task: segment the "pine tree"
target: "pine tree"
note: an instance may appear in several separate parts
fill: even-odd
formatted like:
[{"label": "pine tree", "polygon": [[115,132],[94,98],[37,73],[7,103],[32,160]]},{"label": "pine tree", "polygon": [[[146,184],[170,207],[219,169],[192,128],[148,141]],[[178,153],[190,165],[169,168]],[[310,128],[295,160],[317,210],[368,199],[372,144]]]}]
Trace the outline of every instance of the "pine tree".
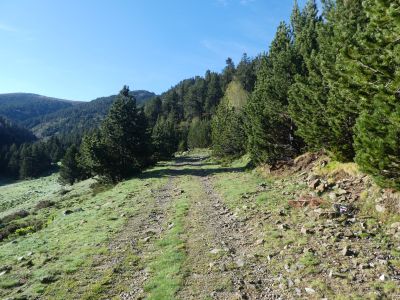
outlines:
[{"label": "pine tree", "polygon": [[[144,112],[148,121],[150,127],[153,127],[156,123],[158,118],[162,113],[162,102],[160,97],[156,97],[146,102],[144,108]],[[171,111],[175,111],[172,108]]]},{"label": "pine tree", "polygon": [[294,41],[295,61],[297,70],[294,84],[290,87],[289,96],[289,112],[297,128],[296,132],[304,141],[309,148],[314,150],[328,147],[330,133],[326,113],[326,107],[328,87],[322,74],[321,64],[326,58],[320,48],[318,38],[323,38],[323,35],[318,36],[318,29],[323,26],[320,18],[315,0],[309,0],[302,12],[296,3],[292,13],[292,25],[294,36]]},{"label": "pine tree", "polygon": [[359,43],[358,38],[364,34],[367,19],[366,18],[365,10],[362,5],[363,0],[355,0],[351,1],[343,0],[337,0],[334,6],[330,4],[330,8],[326,14],[326,23],[325,28],[331,31],[330,38],[321,43],[322,47],[325,51],[323,68],[322,69],[323,75],[329,87],[327,106],[327,113],[328,123],[331,133],[328,148],[336,159],[343,161],[352,161],[355,154],[353,145],[354,127],[357,119],[362,109],[361,104],[361,98],[357,95],[359,90],[362,90],[362,86],[354,78],[354,74],[351,67],[353,63],[347,59],[352,48]]},{"label": "pine tree", "polygon": [[364,4],[369,20],[365,31],[360,35],[355,46],[349,50],[347,60],[350,66],[349,68],[357,85],[361,87],[352,101],[360,101],[363,109],[361,116],[357,120],[355,131],[355,139],[356,161],[366,173],[372,174],[378,183],[385,187],[400,188],[400,74],[400,49],[399,45],[400,19],[400,5],[397,1],[383,0],[365,0]]},{"label": "pine tree", "polygon": [[222,72],[221,77],[221,87],[223,92],[225,91],[228,85],[234,78],[235,73],[236,71],[234,63],[232,59],[231,58],[227,58],[226,62],[226,66]]},{"label": "pine tree", "polygon": [[169,118],[159,117],[152,131],[152,142],[154,149],[154,156],[156,161],[170,159],[173,154],[177,151],[178,147],[178,135],[173,116],[171,114]]},{"label": "pine tree", "polygon": [[94,134],[85,138],[82,145],[83,160],[86,166],[95,174],[100,175],[113,182],[116,182],[133,175],[139,172],[150,163],[151,150],[150,149],[150,138],[147,129],[147,122],[143,110],[137,108],[135,98],[129,94],[129,89],[125,86],[121,91],[110,109],[108,116],[103,122],[99,133]]},{"label": "pine tree", "polygon": [[7,155],[6,160],[8,163],[7,168],[7,172],[6,174],[12,178],[18,178],[19,174],[20,162],[19,154],[19,150],[15,143],[10,148]]},{"label": "pine tree", "polygon": [[20,151],[20,161],[19,176],[21,179],[32,178],[34,173],[34,167],[32,155],[32,149],[31,145],[27,144],[23,144]]},{"label": "pine tree", "polygon": [[194,119],[193,119],[190,125],[188,133],[187,140],[188,147],[192,149],[197,148],[206,148],[210,146],[211,142],[211,132],[210,121],[205,119],[200,119],[196,118]]},{"label": "pine tree", "polygon": [[208,71],[207,70],[205,78],[207,90],[205,95],[205,99],[204,103],[205,103],[204,109],[205,113],[206,116],[210,116],[215,112],[215,108],[219,102],[223,95],[221,88],[220,79],[219,75],[217,73]]},{"label": "pine tree", "polygon": [[239,157],[245,153],[245,142],[246,138],[243,123],[242,112],[229,105],[228,101],[222,101],[218,106],[215,114],[212,119],[211,125],[212,131],[211,138],[212,136],[212,147],[213,155],[219,158],[226,159],[233,159]]},{"label": "pine tree", "polygon": [[281,23],[277,30],[276,36],[271,45],[270,50],[267,56],[263,58],[257,74],[257,79],[255,88],[246,107],[246,128],[248,140],[248,148],[252,161],[258,163],[268,163],[273,164],[278,160],[286,159],[295,155],[298,151],[298,146],[293,134],[294,128],[291,120],[287,112],[288,100],[288,91],[294,80],[294,76],[296,73],[290,29],[285,23]]},{"label": "pine tree", "polygon": [[237,80],[241,83],[242,87],[248,92],[252,92],[253,91],[256,79],[255,63],[248,57],[246,53],[244,53],[241,60],[236,69],[236,76]]},{"label": "pine tree", "polygon": [[100,131],[96,131],[91,133],[86,134],[82,139],[81,145],[79,151],[81,155],[81,164],[85,170],[93,176],[99,175],[102,176],[107,177],[107,175],[111,173],[112,164],[110,164],[107,145],[105,144],[104,140],[101,135]]},{"label": "pine tree", "polygon": [[64,157],[62,158],[60,170],[60,180],[62,183],[66,183],[71,185],[78,181],[82,180],[88,177],[88,175],[81,165],[80,163],[79,152],[78,148],[74,145],[70,146],[66,152]]}]

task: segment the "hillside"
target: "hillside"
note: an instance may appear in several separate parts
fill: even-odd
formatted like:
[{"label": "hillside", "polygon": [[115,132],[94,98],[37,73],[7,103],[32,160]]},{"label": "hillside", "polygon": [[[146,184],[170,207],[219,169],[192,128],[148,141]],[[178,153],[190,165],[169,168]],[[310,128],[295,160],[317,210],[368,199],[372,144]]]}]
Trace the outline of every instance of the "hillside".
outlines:
[{"label": "hillside", "polygon": [[14,144],[18,145],[27,142],[31,142],[37,139],[36,138],[29,130],[28,130],[12,123],[0,116],[0,147],[1,147],[5,145],[10,145]]},{"label": "hillside", "polygon": [[28,93],[9,93],[7,94],[0,94],[0,114],[10,120],[22,124],[27,120],[45,115],[64,109],[71,107],[82,102],[66,100]]},{"label": "hillside", "polygon": [[[109,299],[114,297],[124,299],[336,299],[393,299],[400,295],[399,284],[400,250],[397,245],[400,234],[398,207],[388,205],[397,195],[381,191],[364,175],[358,172],[354,164],[338,164],[319,154],[306,154],[272,172],[260,168],[252,172],[245,167],[249,160],[245,157],[227,166],[221,166],[203,152],[195,153],[166,162],[146,171],[139,177],[122,182],[112,187],[100,187],[92,178],[70,187],[60,187],[55,175],[31,181],[26,181],[0,187],[0,217],[2,221],[0,248],[0,298],[21,297],[47,299]],[[375,199],[385,199],[386,204],[376,203]]]},{"label": "hillside", "polygon": [[[111,96],[98,98],[89,102],[85,102],[60,110],[56,112],[35,118],[25,120],[23,123],[24,126],[31,129],[38,137],[48,137],[57,134],[76,134],[81,135],[84,131],[89,130],[98,126],[108,112],[109,108],[116,98],[116,94]],[[142,90],[138,90],[130,92],[136,99],[138,105],[141,105],[150,99],[156,96],[154,93]]]},{"label": "hillside", "polygon": [[[54,98],[28,93],[12,93],[10,94],[0,94],[0,115],[30,130],[38,137],[48,137],[57,134],[76,134],[81,135],[83,131],[97,127],[107,113],[116,96],[101,97],[89,102],[73,101]],[[138,104],[141,105],[150,99],[156,96],[154,93],[143,90],[131,91],[131,93],[136,99]]]}]

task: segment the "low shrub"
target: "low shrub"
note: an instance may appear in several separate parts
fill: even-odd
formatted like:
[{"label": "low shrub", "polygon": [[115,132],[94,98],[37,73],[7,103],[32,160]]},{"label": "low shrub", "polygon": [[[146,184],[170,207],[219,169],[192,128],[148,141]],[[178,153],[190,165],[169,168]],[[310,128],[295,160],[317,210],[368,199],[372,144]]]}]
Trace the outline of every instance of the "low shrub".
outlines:
[{"label": "low shrub", "polygon": [[28,216],[29,214],[29,212],[25,210],[20,210],[15,212],[14,212],[4,217],[0,220],[0,223],[6,224],[11,222],[11,221],[24,218]]},{"label": "low shrub", "polygon": [[54,206],[55,204],[55,202],[48,200],[42,200],[37,203],[35,207],[35,211],[50,207]]}]

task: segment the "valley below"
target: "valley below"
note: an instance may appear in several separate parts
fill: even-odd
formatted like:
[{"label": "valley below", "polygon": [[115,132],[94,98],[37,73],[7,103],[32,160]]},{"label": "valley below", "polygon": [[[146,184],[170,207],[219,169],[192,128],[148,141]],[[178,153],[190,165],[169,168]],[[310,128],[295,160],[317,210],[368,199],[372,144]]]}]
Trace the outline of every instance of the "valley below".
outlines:
[{"label": "valley below", "polygon": [[[227,165],[222,166],[211,159],[205,150],[181,156],[143,172],[142,176],[111,186],[99,185],[93,178],[70,186],[60,186],[55,175],[35,180],[17,182],[0,187],[0,217],[2,221],[0,251],[0,298],[5,299],[296,299],[396,299],[399,295],[400,272],[399,225],[398,214],[390,214],[390,207],[377,212],[376,195],[367,177],[356,173],[344,165],[339,166],[325,161],[323,156],[311,155],[301,157],[279,172],[248,169],[246,157]],[[17,229],[5,237],[5,230],[12,225]]]}]

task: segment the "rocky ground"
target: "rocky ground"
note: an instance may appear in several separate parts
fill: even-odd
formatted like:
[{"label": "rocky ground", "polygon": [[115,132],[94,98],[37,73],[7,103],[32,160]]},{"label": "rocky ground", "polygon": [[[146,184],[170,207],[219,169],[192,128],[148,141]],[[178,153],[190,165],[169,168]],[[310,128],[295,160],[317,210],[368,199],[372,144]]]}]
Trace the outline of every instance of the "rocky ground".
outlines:
[{"label": "rocky ground", "polygon": [[[181,157],[156,169],[147,171],[134,187],[127,183],[105,192],[108,200],[102,206],[93,204],[97,212],[107,207],[105,214],[112,214],[122,222],[118,230],[110,231],[106,239],[96,245],[103,250],[90,255],[90,262],[71,272],[56,277],[53,282],[46,283],[40,294],[24,294],[27,299],[53,298],[62,295],[63,299],[321,299],[400,299],[400,204],[397,192],[380,190],[352,164],[336,164],[321,153],[304,155],[295,160],[283,163],[274,169],[266,167],[255,170],[246,169],[246,160],[222,167],[202,154]],[[19,292],[10,298],[23,298],[24,293],[18,284]],[[1,262],[5,273],[12,274],[13,268],[7,271]],[[85,219],[78,222],[85,229]],[[116,194],[121,200],[111,200]]]}]

